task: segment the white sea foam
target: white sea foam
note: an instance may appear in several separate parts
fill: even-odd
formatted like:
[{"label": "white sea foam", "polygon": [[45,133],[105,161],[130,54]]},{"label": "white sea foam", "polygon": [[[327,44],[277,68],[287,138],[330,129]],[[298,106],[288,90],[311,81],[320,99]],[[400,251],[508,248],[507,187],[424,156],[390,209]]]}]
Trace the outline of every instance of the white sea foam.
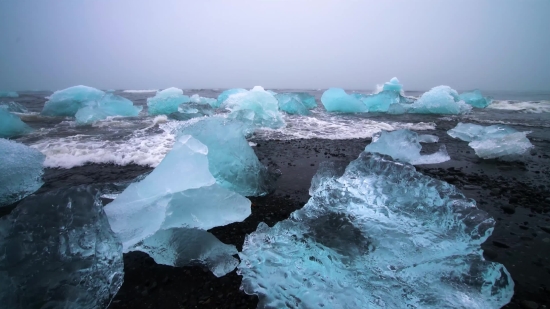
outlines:
[{"label": "white sea foam", "polygon": [[152,89],[148,90],[123,90],[123,92],[128,93],[144,93],[157,92],[157,90],[155,89]]},{"label": "white sea foam", "polygon": [[502,100],[503,101],[495,101],[486,108],[493,109],[505,110],[514,111],[518,111],[528,113],[550,113],[550,101],[546,101],[534,102],[530,101],[522,102]]}]

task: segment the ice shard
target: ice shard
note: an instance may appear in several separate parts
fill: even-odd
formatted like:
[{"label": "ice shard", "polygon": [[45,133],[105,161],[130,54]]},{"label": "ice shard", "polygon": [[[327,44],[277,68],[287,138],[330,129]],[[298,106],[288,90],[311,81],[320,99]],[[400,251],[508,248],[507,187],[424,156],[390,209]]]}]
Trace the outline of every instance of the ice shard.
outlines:
[{"label": "ice shard", "polygon": [[252,90],[245,92],[240,92],[229,96],[223,103],[222,107],[230,110],[231,112],[230,117],[241,121],[248,122],[258,127],[280,128],[285,125],[282,115],[279,111],[279,107],[277,99],[272,95],[264,90],[261,86],[255,86]]},{"label": "ice shard", "polygon": [[235,88],[233,89],[229,89],[224,91],[218,96],[216,104],[216,105],[212,107],[220,107],[225,101],[230,96],[236,94],[249,92],[245,89],[239,88]]},{"label": "ice shard", "polygon": [[41,308],[62,309],[67,308],[84,309],[107,308],[123,282],[122,246],[110,228],[97,193],[89,187],[77,187],[62,191],[29,197],[23,201],[7,216],[0,219],[0,299],[3,308]]},{"label": "ice shard", "polygon": [[27,108],[18,103],[12,101],[10,102],[2,102],[0,105],[0,109],[3,109],[9,112],[16,113],[27,113],[29,112]]},{"label": "ice shard", "polygon": [[472,91],[463,93],[459,95],[460,100],[464,101],[466,103],[478,108],[484,108],[491,104],[492,102],[492,98],[488,97],[484,97],[480,91],[476,89]]},{"label": "ice shard", "polygon": [[102,120],[112,116],[133,117],[138,116],[143,107],[139,106],[134,106],[132,101],[129,100],[120,96],[115,95],[111,93],[107,93],[100,99],[96,101],[91,101],[84,103],[84,106],[78,110],[75,116],[77,124],[81,125],[90,124],[96,121]]},{"label": "ice shard", "polygon": [[520,132],[510,127],[503,125],[482,126],[473,124],[463,123],[458,123],[456,127],[447,132],[451,137],[460,139],[469,142],[469,146],[474,149],[475,153],[481,158],[488,159],[501,158],[507,160],[512,160],[524,154],[530,149],[534,147],[526,136],[531,131]]},{"label": "ice shard", "polygon": [[44,171],[43,164],[45,156],[39,151],[22,144],[4,139],[0,139],[0,207],[14,203],[31,194],[37,190],[43,185],[42,176]]},{"label": "ice shard", "polygon": [[0,108],[0,138],[7,138],[22,135],[30,132],[33,130],[29,126],[22,121],[18,116],[11,113],[6,110],[8,109]]},{"label": "ice shard", "polygon": [[328,112],[341,112],[346,113],[367,112],[368,110],[367,106],[360,100],[353,96],[346,93],[343,89],[339,88],[330,88],[324,92],[321,98],[321,101]]},{"label": "ice shard", "polygon": [[161,91],[157,91],[155,96],[147,99],[148,113],[151,115],[158,115],[163,114],[167,115],[178,111],[179,105],[185,103],[190,103],[190,98],[186,95],[184,95],[182,90],[177,88],[172,87]]},{"label": "ice shard", "polygon": [[444,145],[441,145],[440,150],[435,153],[427,155],[421,155],[420,152],[422,147],[419,142],[437,142],[437,137],[426,135],[419,136],[416,132],[404,129],[392,131],[393,132],[383,131],[374,135],[370,144],[365,147],[365,151],[370,152],[383,154],[391,156],[395,160],[410,163],[414,165],[423,164],[435,164],[451,160]]},{"label": "ice shard", "polygon": [[101,99],[105,94],[103,91],[90,87],[80,85],[54,92],[44,106],[42,112],[43,115],[54,116],[74,116],[80,108],[84,107],[86,102],[97,101]]},{"label": "ice shard", "polygon": [[208,147],[208,156],[209,170],[216,179],[217,183],[226,188],[245,196],[259,196],[267,194],[273,181],[273,176],[263,164],[261,164],[245,137],[254,130],[248,125],[239,121],[217,117],[211,117],[181,129],[180,134],[192,136]]},{"label": "ice shard", "polygon": [[504,265],[484,260],[480,246],[491,235],[495,222],[488,214],[478,209],[473,200],[465,198],[454,186],[416,172],[413,166],[393,161],[385,156],[363,152],[355,161],[351,162],[341,177],[323,177],[304,208],[293,212],[289,218],[270,227],[261,222],[256,231],[246,236],[237,272],[243,276],[242,288],[246,293],[259,295],[258,308],[461,308],[497,309],[508,303],[513,295],[514,284]]},{"label": "ice shard", "polygon": [[8,97],[12,98],[19,97],[18,93],[14,91],[0,91],[0,97]]},{"label": "ice shard", "polygon": [[415,102],[407,106],[407,112],[411,113],[430,114],[464,114],[470,112],[472,108],[472,106],[460,100],[458,93],[453,89],[448,86],[437,86],[425,93]]}]

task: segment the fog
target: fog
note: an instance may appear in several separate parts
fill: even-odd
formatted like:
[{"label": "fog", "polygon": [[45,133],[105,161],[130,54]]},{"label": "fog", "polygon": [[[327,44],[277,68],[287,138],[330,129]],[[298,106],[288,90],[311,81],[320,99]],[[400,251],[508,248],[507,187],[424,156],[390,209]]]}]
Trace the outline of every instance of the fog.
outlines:
[{"label": "fog", "polygon": [[54,90],[80,84],[106,89],[153,89],[173,86],[183,88],[219,88],[263,86],[267,88],[301,88],[312,89],[334,87],[353,89],[371,89],[396,75],[408,90],[425,90],[443,83],[459,90],[478,88],[485,90],[538,91],[550,89],[550,18],[550,1],[484,0],[414,1],[308,1],[304,0],[284,1],[230,1],[214,0],[192,1],[100,0],[94,1],[0,0],[0,90]]}]

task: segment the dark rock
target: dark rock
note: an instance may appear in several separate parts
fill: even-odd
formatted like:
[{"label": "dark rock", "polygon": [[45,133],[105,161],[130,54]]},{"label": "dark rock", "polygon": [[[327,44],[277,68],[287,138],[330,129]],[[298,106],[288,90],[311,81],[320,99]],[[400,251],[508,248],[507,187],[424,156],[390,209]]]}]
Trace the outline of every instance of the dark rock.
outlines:
[{"label": "dark rock", "polygon": [[489,260],[493,261],[494,260],[498,257],[498,253],[496,251],[489,249],[485,249],[487,250],[484,250],[483,254],[486,259]]},{"label": "dark rock", "polygon": [[546,231],[544,232],[550,233],[550,226],[539,226],[541,230]]},{"label": "dark rock", "polygon": [[502,205],[501,208],[505,213],[510,214],[514,214],[515,212],[515,207],[514,207],[510,205]]},{"label": "dark rock", "polygon": [[539,307],[537,303],[532,301],[522,300],[520,303],[520,308],[525,309],[538,309]]},{"label": "dark rock", "polygon": [[501,241],[495,240],[493,242],[494,247],[495,246],[500,248],[504,248],[506,249],[511,247],[507,244]]}]

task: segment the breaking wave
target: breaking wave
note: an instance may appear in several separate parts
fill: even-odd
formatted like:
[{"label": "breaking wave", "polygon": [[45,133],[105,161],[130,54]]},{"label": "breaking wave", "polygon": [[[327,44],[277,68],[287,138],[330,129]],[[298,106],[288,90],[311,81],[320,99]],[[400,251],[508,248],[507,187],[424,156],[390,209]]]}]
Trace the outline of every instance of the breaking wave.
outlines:
[{"label": "breaking wave", "polygon": [[490,105],[486,108],[493,109],[505,110],[514,111],[518,111],[526,113],[550,113],[550,101],[530,101],[522,102],[502,100],[503,101],[495,101]]}]

